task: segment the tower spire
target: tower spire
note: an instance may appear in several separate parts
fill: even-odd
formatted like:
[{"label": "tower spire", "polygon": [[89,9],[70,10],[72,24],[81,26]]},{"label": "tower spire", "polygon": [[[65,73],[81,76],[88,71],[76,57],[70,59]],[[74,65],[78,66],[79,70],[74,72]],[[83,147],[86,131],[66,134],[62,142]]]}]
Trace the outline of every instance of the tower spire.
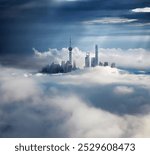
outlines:
[{"label": "tower spire", "polygon": [[70,48],[72,43],[71,40],[71,36],[70,38]]},{"label": "tower spire", "polygon": [[97,67],[98,63],[98,45],[95,45],[95,64]]},{"label": "tower spire", "polygon": [[71,36],[70,38],[70,43],[69,41],[70,44],[68,49],[69,51],[69,61],[72,66],[72,53],[71,40]]}]

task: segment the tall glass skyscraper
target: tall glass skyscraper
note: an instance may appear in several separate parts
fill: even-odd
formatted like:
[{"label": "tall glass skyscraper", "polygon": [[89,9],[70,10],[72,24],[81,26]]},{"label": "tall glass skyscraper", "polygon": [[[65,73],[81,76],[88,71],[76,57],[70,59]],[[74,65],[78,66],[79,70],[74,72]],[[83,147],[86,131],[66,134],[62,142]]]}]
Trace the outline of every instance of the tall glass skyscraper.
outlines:
[{"label": "tall glass skyscraper", "polygon": [[95,45],[95,64],[97,67],[98,63],[98,45]]}]

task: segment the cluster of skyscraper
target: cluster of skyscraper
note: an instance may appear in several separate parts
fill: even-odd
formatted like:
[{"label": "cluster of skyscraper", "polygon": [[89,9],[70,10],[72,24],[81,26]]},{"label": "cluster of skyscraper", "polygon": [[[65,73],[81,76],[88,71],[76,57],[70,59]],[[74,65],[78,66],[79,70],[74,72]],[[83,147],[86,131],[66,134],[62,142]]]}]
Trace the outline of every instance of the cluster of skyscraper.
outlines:
[{"label": "cluster of skyscraper", "polygon": [[72,60],[72,53],[71,38],[70,40],[70,44],[68,49],[69,51],[69,60],[67,62],[63,61],[62,60],[61,65],[53,62],[51,65],[48,65],[43,68],[41,72],[44,73],[51,73],[49,74],[58,73],[65,73],[70,72],[77,69],[76,66],[75,60],[73,63]]},{"label": "cluster of skyscraper", "polygon": [[[68,49],[69,51],[69,60],[67,62],[63,61],[62,60],[61,64],[54,63],[54,62],[50,65],[45,66],[42,70],[41,72],[44,73],[51,73],[49,74],[58,73],[65,73],[70,72],[77,69],[76,66],[75,60],[73,63],[72,60],[72,53],[71,38],[70,40],[70,44]],[[91,64],[90,61],[90,53],[87,53],[85,59],[85,65],[86,69],[88,67],[103,66],[108,66],[108,62],[103,62],[105,63],[99,62],[99,61],[98,57],[99,59],[98,45],[95,45],[95,57],[92,57],[91,60]],[[111,66],[113,68],[115,67],[115,63],[112,63]]]},{"label": "cluster of skyscraper", "polygon": [[[105,63],[99,62],[99,58],[98,60],[99,56],[98,53],[99,55],[98,49],[98,45],[95,45],[95,57],[92,57],[91,60],[91,64],[90,61],[90,53],[87,53],[85,59],[85,65],[86,69],[88,67],[103,66],[108,66],[108,62],[103,62]],[[112,63],[111,66],[113,69],[115,67],[115,63]]]}]

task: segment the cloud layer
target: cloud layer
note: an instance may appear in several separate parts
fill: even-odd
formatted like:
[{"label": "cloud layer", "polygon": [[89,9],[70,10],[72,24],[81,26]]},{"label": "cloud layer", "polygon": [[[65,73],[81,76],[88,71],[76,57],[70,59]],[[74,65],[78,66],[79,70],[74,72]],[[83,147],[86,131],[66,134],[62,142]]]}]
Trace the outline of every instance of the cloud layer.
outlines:
[{"label": "cloud layer", "polygon": [[[149,59],[150,57],[150,51],[141,48],[139,49],[130,49],[126,50],[120,49],[107,49],[99,48],[99,60],[102,62],[108,61],[110,65],[113,62],[115,62],[118,67],[130,68],[139,69],[145,69],[143,70],[149,69],[150,63]],[[50,49],[47,51],[41,52],[37,50],[34,49],[35,57],[36,57],[36,61],[41,61],[47,63],[52,63],[53,61],[59,63],[63,60],[68,60],[68,50],[65,48],[64,48],[60,50],[56,49]],[[83,51],[79,49],[77,47],[73,49],[73,58],[76,62],[77,66],[81,67],[82,68],[84,67],[85,59],[84,61],[87,52],[90,52],[90,56],[93,57],[94,55],[94,50],[92,51]]]},{"label": "cloud layer", "polygon": [[71,73],[65,74],[52,75],[32,74],[26,71],[17,69],[0,67],[1,71],[0,82],[0,137],[150,137],[149,131],[150,117],[150,79],[149,75],[138,75],[130,74],[124,71],[107,67],[98,67],[89,69],[79,70]]}]

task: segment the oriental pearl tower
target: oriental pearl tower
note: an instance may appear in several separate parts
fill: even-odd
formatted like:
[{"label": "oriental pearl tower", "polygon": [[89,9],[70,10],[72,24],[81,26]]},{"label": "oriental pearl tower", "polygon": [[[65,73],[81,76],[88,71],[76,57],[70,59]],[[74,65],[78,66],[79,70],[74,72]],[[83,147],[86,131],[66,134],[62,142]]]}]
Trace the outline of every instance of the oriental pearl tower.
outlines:
[{"label": "oriental pearl tower", "polygon": [[70,42],[68,50],[69,50],[69,61],[72,66],[72,50],[71,43],[71,39],[70,37]]}]

